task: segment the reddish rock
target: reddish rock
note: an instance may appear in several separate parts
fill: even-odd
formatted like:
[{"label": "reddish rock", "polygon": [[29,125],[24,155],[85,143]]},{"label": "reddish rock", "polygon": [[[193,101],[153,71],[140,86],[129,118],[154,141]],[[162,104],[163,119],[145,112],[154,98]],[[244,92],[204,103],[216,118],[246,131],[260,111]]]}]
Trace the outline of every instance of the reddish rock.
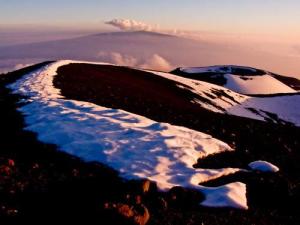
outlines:
[{"label": "reddish rock", "polygon": [[107,203],[104,206],[105,209],[110,210],[116,213],[117,215],[129,220],[130,221],[137,225],[146,225],[150,218],[150,214],[147,208],[142,204],[137,205],[133,206],[128,204],[120,203],[115,204]]}]

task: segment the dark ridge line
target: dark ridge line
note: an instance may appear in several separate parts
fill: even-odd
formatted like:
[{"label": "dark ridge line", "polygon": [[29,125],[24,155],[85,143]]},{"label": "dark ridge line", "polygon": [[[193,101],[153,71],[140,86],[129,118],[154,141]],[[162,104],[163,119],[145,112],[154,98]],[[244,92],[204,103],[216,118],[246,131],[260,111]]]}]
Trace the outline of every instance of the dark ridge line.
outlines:
[{"label": "dark ridge line", "polygon": [[139,31],[121,31],[111,32],[99,33],[88,35],[83,36],[83,37],[94,36],[101,36],[118,35],[118,36],[125,35],[132,35],[137,34],[148,35],[160,37],[169,37],[178,38],[177,36],[169,34],[161,33],[160,32],[146,31],[141,30]]},{"label": "dark ridge line", "polygon": [[252,97],[265,98],[278,97],[291,96],[295,96],[300,95],[300,92],[295,92],[297,93],[284,93],[268,94],[248,94],[248,96]]},{"label": "dark ridge line", "polygon": [[[226,84],[227,83],[227,79],[224,78],[222,73],[209,72],[201,73],[186,73],[180,70],[180,68],[178,68],[174,70],[169,73],[186,78],[210,83],[222,86]],[[218,77],[213,77],[213,76],[217,76]]]}]

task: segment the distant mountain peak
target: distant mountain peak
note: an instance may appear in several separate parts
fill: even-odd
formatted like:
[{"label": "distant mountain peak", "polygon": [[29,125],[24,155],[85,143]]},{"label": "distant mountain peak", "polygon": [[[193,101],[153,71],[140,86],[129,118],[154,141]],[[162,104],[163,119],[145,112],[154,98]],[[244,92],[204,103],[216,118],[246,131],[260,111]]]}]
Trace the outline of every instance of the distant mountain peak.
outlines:
[{"label": "distant mountain peak", "polygon": [[111,35],[115,35],[120,36],[125,35],[123,36],[132,35],[144,35],[149,36],[166,37],[177,37],[174,35],[163,33],[151,31],[146,31],[140,30],[142,31],[122,31],[112,32],[100,33],[92,35],[92,36],[96,36]]}]

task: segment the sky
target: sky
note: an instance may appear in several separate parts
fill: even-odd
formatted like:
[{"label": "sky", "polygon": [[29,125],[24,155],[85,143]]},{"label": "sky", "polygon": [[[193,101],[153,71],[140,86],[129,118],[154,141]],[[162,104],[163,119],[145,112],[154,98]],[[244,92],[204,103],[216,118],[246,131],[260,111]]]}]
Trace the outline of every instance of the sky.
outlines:
[{"label": "sky", "polygon": [[0,26],[7,28],[15,27],[18,25],[31,25],[31,27],[41,27],[62,26],[79,29],[107,29],[103,22],[115,18],[124,18],[133,19],[160,26],[166,29],[202,30],[218,32],[262,33],[293,36],[300,37],[300,1],[298,0],[183,0],[121,0],[28,0],[24,1],[18,0],[0,0]]}]

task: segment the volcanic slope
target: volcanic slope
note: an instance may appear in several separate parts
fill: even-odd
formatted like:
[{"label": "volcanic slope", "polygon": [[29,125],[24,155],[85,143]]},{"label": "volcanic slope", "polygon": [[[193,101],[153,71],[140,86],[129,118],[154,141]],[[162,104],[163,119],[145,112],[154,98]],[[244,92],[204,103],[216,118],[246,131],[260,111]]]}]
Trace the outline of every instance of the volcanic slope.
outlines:
[{"label": "volcanic slope", "polygon": [[[267,121],[264,116],[256,120],[228,115],[230,105],[242,105],[247,100],[260,98],[251,98],[211,84],[181,78],[167,73],[153,72],[102,64],[98,65],[86,62],[60,61],[46,66],[26,74],[19,80],[8,87],[24,97],[19,109],[25,117],[26,129],[37,133],[39,140],[57,145],[59,149],[88,161],[99,161],[109,165],[118,170],[125,178],[149,178],[157,182],[161,189],[179,185],[196,188],[206,195],[206,199],[200,203],[205,206],[228,206],[247,209],[249,201],[250,210],[263,203],[271,207],[274,194],[289,202],[295,199],[284,198],[286,192],[280,183],[286,172],[290,184],[297,183],[297,156],[295,150],[299,144],[296,140],[299,134],[299,129],[291,123],[278,118]],[[275,164],[283,172],[268,176],[274,184],[259,190],[255,188],[262,175],[249,171],[248,163],[259,159],[268,160]],[[201,132],[210,134],[230,144],[229,145],[210,136]],[[212,188],[201,186],[197,187],[198,183],[207,184]],[[245,197],[245,185],[241,181],[247,184],[247,201]],[[227,160],[214,160],[220,156]],[[227,154],[234,156],[239,157],[226,158]],[[249,141],[249,132],[253,134]],[[295,193],[293,188],[288,192]],[[170,123],[160,123],[152,120]],[[236,145],[236,151],[231,150]],[[268,177],[263,180],[268,183]],[[257,201],[262,197],[262,202]],[[130,155],[128,160],[123,162]]]}]

